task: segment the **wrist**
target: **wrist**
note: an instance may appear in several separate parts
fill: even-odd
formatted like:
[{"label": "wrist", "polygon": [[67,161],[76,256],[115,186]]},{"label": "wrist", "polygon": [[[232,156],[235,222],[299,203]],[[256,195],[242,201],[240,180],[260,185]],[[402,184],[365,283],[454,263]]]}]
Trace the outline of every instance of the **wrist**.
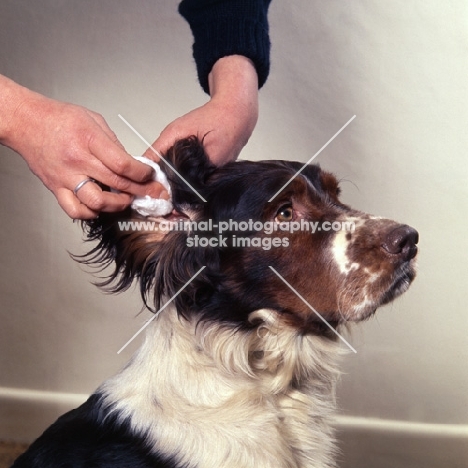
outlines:
[{"label": "wrist", "polygon": [[250,91],[258,91],[258,78],[255,67],[252,61],[246,57],[239,55],[230,55],[218,59],[213,66],[208,76],[208,80],[210,95],[226,92],[230,88],[236,87],[239,88],[244,87]]},{"label": "wrist", "polygon": [[21,115],[24,111],[23,107],[30,97],[34,93],[26,88],[5,77],[0,75],[0,143],[15,149],[15,143],[24,126],[21,123]]},{"label": "wrist", "polygon": [[241,121],[244,132],[250,136],[256,124],[258,117],[258,78],[255,67],[252,61],[244,56],[236,55],[224,57],[218,60],[213,67],[208,77],[211,101],[217,103]]}]

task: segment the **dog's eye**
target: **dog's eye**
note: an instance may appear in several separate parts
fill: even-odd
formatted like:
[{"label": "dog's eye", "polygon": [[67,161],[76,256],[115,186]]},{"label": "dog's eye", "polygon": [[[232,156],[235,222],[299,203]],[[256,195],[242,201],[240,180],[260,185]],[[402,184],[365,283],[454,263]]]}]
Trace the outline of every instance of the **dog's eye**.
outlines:
[{"label": "dog's eye", "polygon": [[278,211],[275,220],[279,222],[287,222],[292,221],[293,217],[293,210],[292,206],[285,206],[279,209]]}]

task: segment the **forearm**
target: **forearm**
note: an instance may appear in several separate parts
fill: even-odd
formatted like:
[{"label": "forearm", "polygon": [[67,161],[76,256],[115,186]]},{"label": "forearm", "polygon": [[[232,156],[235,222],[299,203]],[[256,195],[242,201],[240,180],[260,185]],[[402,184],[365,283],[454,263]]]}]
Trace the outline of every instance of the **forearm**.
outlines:
[{"label": "forearm", "polygon": [[[34,167],[37,163],[36,158],[40,157],[40,151],[45,139],[44,128],[48,128],[50,134],[54,127],[58,128],[62,123],[59,119],[48,123],[50,113],[57,102],[18,84],[6,77],[0,75],[0,143],[11,148],[21,155],[35,172]],[[60,103],[64,106],[67,104]]]},{"label": "forearm", "polygon": [[14,121],[18,117],[18,113],[26,100],[30,91],[14,82],[6,77],[0,75],[0,143],[10,147],[14,145],[15,135],[14,127],[15,125]]},{"label": "forearm", "polygon": [[[234,55],[219,59],[213,67],[208,77],[210,95],[214,104],[221,106],[224,110],[224,114],[232,116],[231,122],[233,127],[231,130],[232,134],[237,135],[237,140],[239,147],[239,151],[247,142],[255,127],[258,117],[258,77],[252,61],[242,56]],[[217,160],[215,157],[213,161],[216,164],[222,164],[236,157],[232,153],[228,159]]]}]

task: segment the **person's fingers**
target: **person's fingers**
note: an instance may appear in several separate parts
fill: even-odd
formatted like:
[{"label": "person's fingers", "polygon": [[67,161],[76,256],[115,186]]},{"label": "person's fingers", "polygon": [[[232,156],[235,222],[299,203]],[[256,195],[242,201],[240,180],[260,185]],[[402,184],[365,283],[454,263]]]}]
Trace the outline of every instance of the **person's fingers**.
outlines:
[{"label": "person's fingers", "polygon": [[164,158],[164,153],[174,144],[175,140],[172,141],[172,144],[160,145],[157,144],[158,140],[156,140],[143,154],[143,156],[155,162],[160,163],[161,158],[165,159]]},{"label": "person's fingers", "polygon": [[67,160],[66,173],[56,171],[53,179],[49,182],[48,186],[53,190],[54,186],[66,187],[72,190],[78,174],[84,174],[81,179],[82,180],[88,177],[92,178],[109,187],[118,191],[140,196],[148,195],[154,198],[158,198],[161,188],[152,180],[154,173],[151,167],[134,159],[123,152],[125,158],[130,158],[130,162],[138,164],[138,167],[142,166],[144,171],[150,175],[150,179],[145,179],[140,183],[132,180],[125,175],[119,175],[106,165],[102,160],[86,151],[82,149],[70,154]]},{"label": "person's fingers", "polygon": [[[73,194],[73,199],[66,193],[67,189],[61,189],[60,192],[65,191],[59,202],[66,212],[72,217],[76,219],[86,219],[94,217],[99,212],[116,212],[124,210],[132,201],[134,197],[128,193],[103,191],[100,186],[96,182],[89,178],[82,176],[79,182],[75,185],[73,189],[67,190]],[[152,182],[143,185],[141,188],[143,193],[142,196],[149,195],[153,198],[158,198],[169,199],[169,195],[164,186],[157,182]]]},{"label": "person's fingers", "polygon": [[153,169],[149,166],[134,159],[118,146],[113,143],[107,135],[97,131],[90,139],[88,144],[88,148],[91,154],[95,156],[105,166],[113,173],[117,175],[135,182],[145,182],[152,178]]},{"label": "person's fingers", "polygon": [[139,196],[144,196],[148,195],[149,196],[156,199],[161,198],[168,199],[169,197],[167,190],[161,183],[154,181],[144,184],[139,186],[142,193],[135,194]]},{"label": "person's fingers", "polygon": [[80,202],[73,192],[64,188],[57,191],[56,196],[58,202],[61,207],[71,219],[93,219],[97,217],[98,213],[92,210],[88,207]]},{"label": "person's fingers", "polygon": [[119,193],[103,191],[96,182],[91,181],[81,186],[77,191],[75,187],[75,197],[84,205],[93,212],[98,212],[102,211],[107,212],[123,211],[131,202],[133,198],[132,196],[126,193]]},{"label": "person's fingers", "polygon": [[[161,191],[162,187],[159,183],[152,180],[142,183],[136,183],[131,180],[116,174],[103,165],[99,164],[95,164],[88,167],[88,173],[90,177],[111,188],[117,191],[126,193],[137,196],[143,196],[148,195],[154,198],[158,198]],[[84,175],[82,179],[87,178]]]},{"label": "person's fingers", "polygon": [[169,123],[162,131],[159,136],[150,147],[145,151],[144,156],[154,160],[157,154],[158,153],[164,156],[168,149],[172,147],[177,140],[191,136],[195,136],[200,139],[204,139],[206,131],[205,126],[211,127],[210,118],[205,114],[206,105],[205,105],[193,110]]}]

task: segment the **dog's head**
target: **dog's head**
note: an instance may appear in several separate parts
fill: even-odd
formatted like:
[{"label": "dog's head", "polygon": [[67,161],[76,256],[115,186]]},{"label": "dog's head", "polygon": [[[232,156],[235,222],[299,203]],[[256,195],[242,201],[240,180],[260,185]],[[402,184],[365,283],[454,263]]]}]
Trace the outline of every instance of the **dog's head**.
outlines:
[{"label": "dog's head", "polygon": [[173,299],[180,314],[201,320],[226,322],[238,327],[254,327],[249,318],[252,312],[261,309],[274,309],[284,321],[304,333],[326,333],[318,314],[334,326],[347,321],[356,321],[369,317],[379,306],[392,300],[408,288],[415,275],[417,232],[408,226],[359,212],[341,203],[337,179],[317,166],[285,161],[237,161],[218,168],[210,163],[200,142],[194,137],[177,142],[164,156],[171,166],[160,163],[166,172],[172,188],[174,212],[166,218],[144,218],[129,209],[119,214],[101,213],[97,219],[87,223],[88,238],[99,242],[87,257],[87,262],[103,265],[114,263],[114,271],[104,285],[116,292],[127,288],[138,279],[144,301],[157,309],[163,300]]}]

